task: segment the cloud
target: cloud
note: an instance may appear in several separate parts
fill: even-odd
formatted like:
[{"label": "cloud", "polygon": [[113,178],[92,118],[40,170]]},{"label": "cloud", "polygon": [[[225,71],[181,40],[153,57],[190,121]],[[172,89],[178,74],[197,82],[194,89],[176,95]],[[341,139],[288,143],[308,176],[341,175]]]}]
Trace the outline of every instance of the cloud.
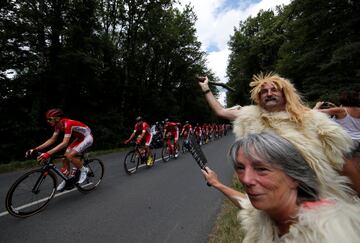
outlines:
[{"label": "cloud", "polygon": [[226,68],[228,64],[228,57],[230,53],[227,44],[234,32],[234,27],[238,27],[240,21],[244,21],[251,16],[256,16],[258,12],[262,9],[266,10],[275,8],[275,6],[284,4],[285,5],[289,4],[291,0],[220,0],[198,0],[194,1],[188,0],[180,0],[181,5],[184,6],[189,3],[194,7],[194,11],[198,18],[195,26],[197,30],[197,35],[202,44],[202,49],[208,53],[207,60],[208,66],[222,82],[227,82],[226,73]]}]

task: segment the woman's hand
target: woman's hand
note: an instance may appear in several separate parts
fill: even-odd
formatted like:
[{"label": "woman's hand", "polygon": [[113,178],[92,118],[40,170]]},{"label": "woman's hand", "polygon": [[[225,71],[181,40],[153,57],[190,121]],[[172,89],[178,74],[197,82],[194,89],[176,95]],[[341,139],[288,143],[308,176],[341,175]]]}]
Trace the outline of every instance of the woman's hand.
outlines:
[{"label": "woman's hand", "polygon": [[218,177],[216,173],[208,167],[206,165],[206,170],[201,170],[203,174],[205,179],[210,185],[215,187],[221,184],[221,183],[218,179]]}]

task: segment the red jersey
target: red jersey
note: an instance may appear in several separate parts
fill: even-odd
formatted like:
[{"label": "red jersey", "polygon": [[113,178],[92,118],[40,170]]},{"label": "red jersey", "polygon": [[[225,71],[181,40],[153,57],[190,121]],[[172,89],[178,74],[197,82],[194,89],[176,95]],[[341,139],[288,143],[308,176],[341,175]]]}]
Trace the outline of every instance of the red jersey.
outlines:
[{"label": "red jersey", "polygon": [[54,132],[55,134],[59,134],[60,132],[64,132],[64,137],[71,137],[81,139],[89,135],[91,135],[91,131],[89,127],[83,123],[78,121],[73,120],[66,118],[62,118],[60,121],[60,126],[56,126]]},{"label": "red jersey", "polygon": [[145,130],[145,136],[147,136],[151,135],[150,129],[150,125],[148,123],[144,122],[143,122],[140,124],[136,123],[134,128],[134,132],[144,132]]},{"label": "red jersey", "polygon": [[178,128],[177,123],[173,122],[169,122],[167,123],[166,123],[164,128],[164,132],[174,132],[178,131]]},{"label": "red jersey", "polygon": [[190,124],[185,124],[183,127],[182,131],[185,132],[183,131],[192,132],[192,125]]}]

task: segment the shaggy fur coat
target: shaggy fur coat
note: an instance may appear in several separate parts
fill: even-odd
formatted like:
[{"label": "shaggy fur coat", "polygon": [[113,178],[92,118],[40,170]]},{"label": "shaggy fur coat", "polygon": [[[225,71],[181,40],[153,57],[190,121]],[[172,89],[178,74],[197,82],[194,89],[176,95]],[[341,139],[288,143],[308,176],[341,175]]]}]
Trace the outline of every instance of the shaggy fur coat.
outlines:
[{"label": "shaggy fur coat", "polygon": [[360,222],[360,206],[355,204],[350,204],[340,200],[325,200],[318,202],[312,202],[307,205],[303,204],[300,208],[297,217],[297,222],[290,226],[289,232],[279,237],[277,227],[266,213],[260,210],[255,209],[251,204],[248,198],[238,200],[242,208],[239,212],[238,217],[241,222],[241,226],[245,232],[245,237],[242,243],[269,243],[273,242],[290,243],[337,243],[341,242],[354,243],[360,242],[360,232],[359,228]]},{"label": "shaggy fur coat", "polygon": [[303,114],[304,117],[302,125],[292,122],[287,112],[268,112],[260,107],[252,105],[243,107],[239,110],[238,118],[233,122],[233,129],[238,139],[250,133],[258,133],[266,130],[270,130],[287,139],[299,149],[306,160],[316,173],[320,183],[320,187],[321,197],[337,197],[352,201],[350,195],[352,191],[348,185],[348,177],[340,176],[337,171],[341,171],[344,163],[344,155],[349,154],[353,148],[353,143],[349,135],[336,123],[330,119],[324,114],[315,110],[309,110]]}]

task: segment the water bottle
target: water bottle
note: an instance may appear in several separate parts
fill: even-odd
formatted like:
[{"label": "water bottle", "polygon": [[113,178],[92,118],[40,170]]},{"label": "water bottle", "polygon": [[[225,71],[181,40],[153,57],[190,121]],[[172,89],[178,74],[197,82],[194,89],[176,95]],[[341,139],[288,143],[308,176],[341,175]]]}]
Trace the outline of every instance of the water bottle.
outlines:
[{"label": "water bottle", "polygon": [[74,177],[76,173],[77,169],[76,167],[73,167],[71,171],[70,177]]}]

